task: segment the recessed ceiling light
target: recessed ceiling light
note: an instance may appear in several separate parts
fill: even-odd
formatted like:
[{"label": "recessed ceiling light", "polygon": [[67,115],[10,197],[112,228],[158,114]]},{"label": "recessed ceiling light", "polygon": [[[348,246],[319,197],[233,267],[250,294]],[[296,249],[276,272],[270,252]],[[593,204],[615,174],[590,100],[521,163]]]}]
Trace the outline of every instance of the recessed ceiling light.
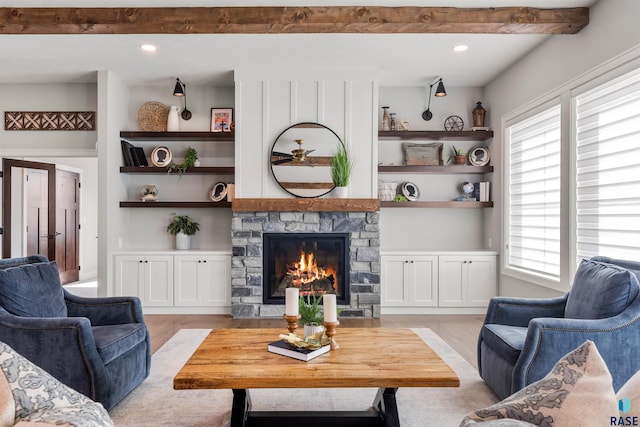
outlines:
[{"label": "recessed ceiling light", "polygon": [[144,51],[149,52],[155,52],[157,49],[155,45],[148,44],[144,44],[139,47]]},{"label": "recessed ceiling light", "polygon": [[455,46],[454,45],[453,50],[456,52],[463,52],[467,50],[468,50],[468,45],[462,44],[460,44]]}]

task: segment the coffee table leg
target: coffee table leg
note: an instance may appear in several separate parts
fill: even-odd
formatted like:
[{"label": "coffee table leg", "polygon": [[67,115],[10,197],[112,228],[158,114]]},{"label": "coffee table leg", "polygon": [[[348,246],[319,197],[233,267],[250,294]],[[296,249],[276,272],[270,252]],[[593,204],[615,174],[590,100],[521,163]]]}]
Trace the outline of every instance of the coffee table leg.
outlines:
[{"label": "coffee table leg", "polygon": [[396,393],[399,388],[380,388],[374,400],[373,405],[382,415],[385,421],[387,427],[400,427],[398,411],[396,399]]},{"label": "coffee table leg", "polygon": [[231,416],[230,425],[232,427],[244,427],[248,414],[251,409],[251,401],[249,393],[246,389],[233,389],[233,399]]}]

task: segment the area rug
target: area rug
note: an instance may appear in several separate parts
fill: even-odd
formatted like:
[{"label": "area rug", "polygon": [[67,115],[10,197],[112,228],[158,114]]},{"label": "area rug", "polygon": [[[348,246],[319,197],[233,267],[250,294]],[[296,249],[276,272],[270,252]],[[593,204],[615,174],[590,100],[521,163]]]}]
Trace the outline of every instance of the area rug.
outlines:
[{"label": "area rug", "polygon": [[[174,390],[172,385],[174,376],[210,331],[205,329],[182,329],[153,355],[151,374],[143,383],[109,413],[118,427],[151,426],[179,426],[184,427],[229,426],[232,390]],[[461,384],[459,388],[400,388],[397,394],[400,419],[402,427],[449,426],[458,426],[463,417],[474,410],[498,402],[497,398],[480,379],[476,370],[430,329],[411,329],[430,346],[453,368],[460,378]],[[370,407],[377,390],[368,388],[356,389],[261,389],[251,390],[253,409],[258,411],[279,410],[365,410]]]}]

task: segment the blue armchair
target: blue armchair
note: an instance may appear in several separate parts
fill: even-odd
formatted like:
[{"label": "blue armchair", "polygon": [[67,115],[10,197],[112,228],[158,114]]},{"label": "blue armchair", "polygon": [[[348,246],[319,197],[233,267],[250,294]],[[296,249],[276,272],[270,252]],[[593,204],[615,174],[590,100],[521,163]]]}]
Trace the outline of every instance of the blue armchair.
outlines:
[{"label": "blue armchair", "polygon": [[134,297],[84,298],[72,295],[61,286],[56,262],[48,262],[46,257],[37,255],[23,258],[0,259],[0,340],[71,388],[100,403],[109,410],[128,394],[149,375],[151,358],[150,337],[143,317],[140,301]]},{"label": "blue armchair", "polygon": [[606,257],[595,257],[589,260],[583,260],[576,273],[571,291],[563,296],[549,299],[530,299],[499,297],[491,299],[478,342],[478,366],[480,375],[493,391],[502,399],[544,377],[561,357],[578,347],[588,339],[594,342],[611,372],[615,391],[640,369],[640,287],[638,281],[640,277],[640,262],[613,259]]}]

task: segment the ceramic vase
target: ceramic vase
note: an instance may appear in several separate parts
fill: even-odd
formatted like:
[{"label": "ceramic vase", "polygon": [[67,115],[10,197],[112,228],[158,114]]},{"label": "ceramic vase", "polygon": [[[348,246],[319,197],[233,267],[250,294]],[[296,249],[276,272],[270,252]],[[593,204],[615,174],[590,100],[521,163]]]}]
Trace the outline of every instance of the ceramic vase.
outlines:
[{"label": "ceramic vase", "polygon": [[181,232],[180,232],[175,235],[176,241],[176,249],[179,250],[186,250],[190,249],[190,236],[185,234]]},{"label": "ceramic vase", "polygon": [[335,186],[331,193],[333,196],[333,198],[348,198],[348,187],[344,186],[345,187]]},{"label": "ceramic vase", "polygon": [[167,131],[179,131],[180,129],[179,116],[178,111],[179,113],[179,107],[177,106],[170,106],[170,107],[167,120]]},{"label": "ceramic vase", "polygon": [[315,323],[311,323],[309,324],[305,324],[304,327],[304,337],[306,338],[324,330],[324,327]]}]

